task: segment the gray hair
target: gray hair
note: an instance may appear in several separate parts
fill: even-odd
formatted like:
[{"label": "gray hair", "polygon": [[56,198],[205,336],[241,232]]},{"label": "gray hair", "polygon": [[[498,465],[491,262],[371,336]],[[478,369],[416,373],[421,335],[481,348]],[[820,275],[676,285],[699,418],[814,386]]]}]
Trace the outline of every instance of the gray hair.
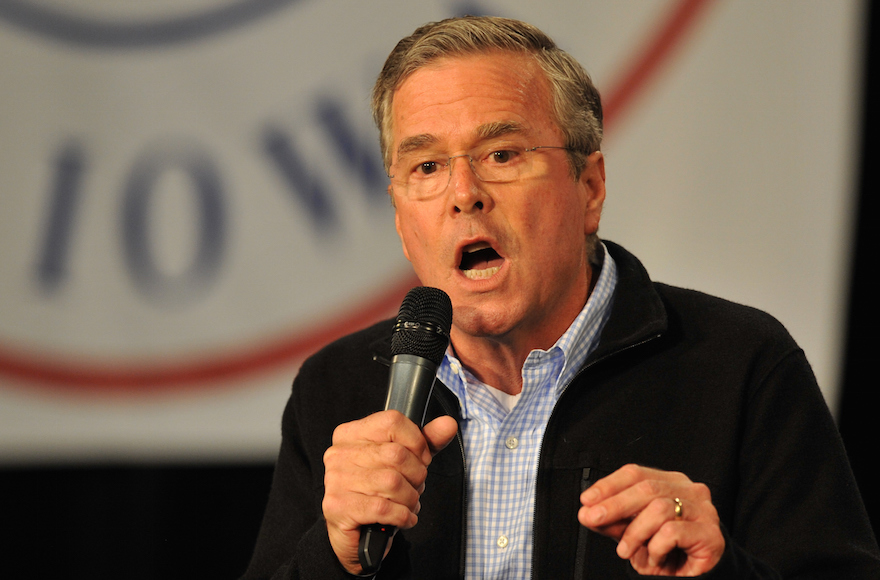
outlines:
[{"label": "gray hair", "polygon": [[435,60],[445,57],[470,55],[500,50],[533,55],[550,83],[555,120],[564,137],[574,178],[579,176],[586,164],[586,156],[600,149],[603,131],[600,95],[583,67],[570,55],[561,49],[544,33],[530,24],[506,18],[465,16],[427,24],[416,29],[413,34],[401,40],[389,55],[373,89],[372,98],[372,114],[380,133],[380,144],[386,171],[391,165],[391,107],[394,91],[414,72]]}]

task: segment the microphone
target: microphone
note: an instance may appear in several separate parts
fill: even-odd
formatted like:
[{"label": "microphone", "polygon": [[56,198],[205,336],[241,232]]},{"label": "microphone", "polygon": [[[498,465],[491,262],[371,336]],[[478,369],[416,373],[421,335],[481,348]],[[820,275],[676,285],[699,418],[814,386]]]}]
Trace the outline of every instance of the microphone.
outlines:
[{"label": "microphone", "polygon": [[[448,346],[452,320],[452,306],[448,295],[440,289],[428,287],[417,287],[410,290],[402,302],[393,330],[391,351],[392,355],[385,410],[398,410],[421,428],[424,424],[425,415],[439,365]],[[379,569],[388,541],[395,532],[395,527],[381,524],[371,524],[362,527],[358,552],[359,560],[365,574],[375,574]]]}]

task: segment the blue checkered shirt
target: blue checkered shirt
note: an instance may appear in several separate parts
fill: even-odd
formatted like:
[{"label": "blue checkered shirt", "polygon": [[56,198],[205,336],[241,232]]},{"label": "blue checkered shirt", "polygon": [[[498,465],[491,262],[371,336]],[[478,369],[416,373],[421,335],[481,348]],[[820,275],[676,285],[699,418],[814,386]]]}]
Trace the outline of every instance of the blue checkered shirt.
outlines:
[{"label": "blue checkered shirt", "polygon": [[463,433],[468,480],[466,579],[530,579],[533,544],[532,533],[538,458],[544,431],[557,400],[597,344],[599,335],[609,315],[612,295],[617,281],[616,265],[606,250],[604,261],[597,283],[587,303],[569,328],[549,350],[532,350],[522,368],[523,389],[513,409],[509,412],[482,382],[463,367],[450,348],[440,366],[438,377],[459,399],[462,419],[460,426]]}]

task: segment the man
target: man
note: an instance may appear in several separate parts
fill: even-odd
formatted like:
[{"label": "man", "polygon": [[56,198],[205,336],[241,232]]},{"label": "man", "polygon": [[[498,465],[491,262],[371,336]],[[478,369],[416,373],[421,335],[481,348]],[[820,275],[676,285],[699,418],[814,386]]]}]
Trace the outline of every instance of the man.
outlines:
[{"label": "man", "polygon": [[426,25],[396,45],[377,81],[373,101],[402,248],[423,284],[444,289],[454,305],[451,338],[423,431],[396,411],[381,412],[388,369],[375,361],[389,358],[390,323],[386,322],[333,343],[302,366],[285,413],[281,451],[260,538],[246,578],[341,578],[362,574],[357,552],[361,526],[376,522],[398,527],[377,578],[622,578],[641,575],[699,576],[710,578],[880,578],[880,557],[836,431],[803,353],[775,320],[760,312],[693,292],[652,283],[639,262],[622,248],[596,238],[605,192],[600,97],[582,67],[533,26],[505,19],[468,17]]}]

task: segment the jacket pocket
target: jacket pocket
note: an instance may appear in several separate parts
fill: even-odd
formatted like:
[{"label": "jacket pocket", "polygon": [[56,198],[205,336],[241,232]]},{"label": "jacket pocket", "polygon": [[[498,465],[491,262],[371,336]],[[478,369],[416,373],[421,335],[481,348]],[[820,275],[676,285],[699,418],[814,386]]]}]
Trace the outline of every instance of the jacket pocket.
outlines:
[{"label": "jacket pocket", "polygon": [[[578,533],[574,574],[573,578],[576,580],[581,580],[585,578],[586,563],[589,540],[593,532],[584,526],[580,526]],[[592,485],[597,479],[595,476],[595,469],[587,467],[582,470],[580,491],[582,493]]]}]

